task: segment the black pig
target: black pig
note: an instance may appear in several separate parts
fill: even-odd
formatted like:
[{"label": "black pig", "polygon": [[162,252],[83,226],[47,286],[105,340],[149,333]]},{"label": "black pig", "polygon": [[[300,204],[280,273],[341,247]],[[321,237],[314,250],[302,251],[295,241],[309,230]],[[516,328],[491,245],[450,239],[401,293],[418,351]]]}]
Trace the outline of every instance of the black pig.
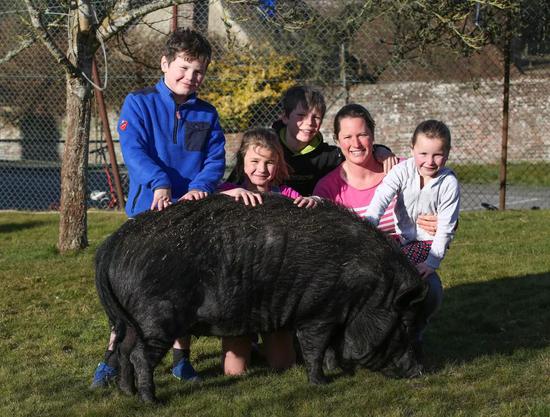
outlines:
[{"label": "black pig", "polygon": [[186,334],[222,336],[232,336],[271,332],[280,329],[296,329],[310,383],[325,383],[322,365],[325,352],[330,346],[345,369],[360,365],[394,376],[415,377],[422,371],[412,352],[412,336],[417,309],[426,292],[426,286],[404,256],[376,229],[349,211],[326,202],[313,209],[298,208],[289,199],[279,196],[265,196],[263,205],[252,207],[241,204],[224,195],[214,195],[202,200],[179,203],[161,212],[148,212],[128,221],[102,244],[96,254],[96,285],[100,299],[119,338],[120,388],[127,393],[134,393],[134,374],[139,396],[146,401],[155,401],[153,370],[169,349],[176,338]]}]

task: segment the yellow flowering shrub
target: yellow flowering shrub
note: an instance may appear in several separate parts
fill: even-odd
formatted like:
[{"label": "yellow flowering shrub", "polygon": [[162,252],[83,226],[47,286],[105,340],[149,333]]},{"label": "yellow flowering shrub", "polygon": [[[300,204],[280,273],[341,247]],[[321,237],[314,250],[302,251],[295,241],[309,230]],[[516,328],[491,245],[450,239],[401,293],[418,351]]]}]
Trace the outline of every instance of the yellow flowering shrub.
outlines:
[{"label": "yellow flowering shrub", "polygon": [[243,131],[259,120],[274,120],[276,114],[267,114],[272,112],[286,90],[295,84],[295,80],[299,72],[299,65],[296,59],[291,56],[279,54],[270,47],[265,47],[252,49],[245,47],[239,48],[235,47],[228,51],[220,58],[211,62],[208,69],[208,74],[201,97],[213,104],[219,113],[224,130],[230,132]]}]

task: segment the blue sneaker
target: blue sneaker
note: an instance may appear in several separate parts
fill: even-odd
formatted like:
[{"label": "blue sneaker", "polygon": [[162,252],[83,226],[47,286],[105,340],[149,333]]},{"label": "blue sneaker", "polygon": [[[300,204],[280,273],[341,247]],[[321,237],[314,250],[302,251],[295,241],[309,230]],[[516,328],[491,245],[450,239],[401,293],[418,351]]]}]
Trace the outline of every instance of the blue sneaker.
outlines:
[{"label": "blue sneaker", "polygon": [[172,369],[172,374],[176,379],[191,382],[195,382],[200,381],[200,377],[195,370],[192,365],[188,358],[182,358]]},{"label": "blue sneaker", "polygon": [[118,374],[118,369],[109,366],[104,362],[100,362],[97,367],[95,371],[92,383],[90,388],[94,389],[107,387],[115,382],[115,379]]}]

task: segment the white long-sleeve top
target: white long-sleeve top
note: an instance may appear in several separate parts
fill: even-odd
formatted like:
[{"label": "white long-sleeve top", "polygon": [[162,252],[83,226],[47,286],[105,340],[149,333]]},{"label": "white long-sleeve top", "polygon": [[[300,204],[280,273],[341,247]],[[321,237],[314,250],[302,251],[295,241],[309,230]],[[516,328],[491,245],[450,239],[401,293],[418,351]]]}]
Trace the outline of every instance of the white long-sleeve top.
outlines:
[{"label": "white long-sleeve top", "polygon": [[[394,210],[396,221],[396,228],[401,237],[404,244],[416,240],[433,240],[426,264],[434,269],[438,268],[445,255],[446,249],[453,238],[459,214],[460,196],[460,187],[457,179],[453,171],[444,167],[438,173],[428,184],[421,188],[420,175],[415,165],[414,158],[410,158],[395,166],[385,177],[376,190],[375,194],[366,214],[367,219],[377,225],[380,217],[393,198],[397,193],[397,199]],[[436,235],[432,236],[416,225],[417,217],[422,214],[437,214],[437,228]]]}]

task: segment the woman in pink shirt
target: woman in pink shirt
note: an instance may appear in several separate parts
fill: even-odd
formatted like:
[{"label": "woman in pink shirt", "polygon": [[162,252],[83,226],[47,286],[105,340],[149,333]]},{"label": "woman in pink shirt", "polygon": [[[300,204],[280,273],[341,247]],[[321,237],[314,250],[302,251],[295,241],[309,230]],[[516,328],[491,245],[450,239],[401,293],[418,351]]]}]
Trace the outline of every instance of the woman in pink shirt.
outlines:
[{"label": "woman in pink shirt", "polygon": [[[375,122],[367,109],[357,104],[350,104],[343,107],[337,114],[334,121],[334,130],[335,138],[345,158],[343,163],[320,180],[315,187],[313,195],[325,198],[338,204],[349,208],[356,212],[359,216],[364,217],[377,187],[385,176],[383,165],[374,158],[373,151]],[[395,234],[395,226],[393,216],[393,209],[395,202],[392,202],[382,217],[378,228],[389,234]],[[430,233],[435,234],[437,221],[436,216],[432,215],[419,216],[417,224],[423,229]]]},{"label": "woman in pink shirt", "polygon": [[[376,189],[381,183],[385,175],[383,167],[373,156],[374,133],[375,123],[367,109],[357,104],[348,104],[339,110],[334,119],[334,131],[335,139],[345,158],[343,163],[320,180],[315,187],[313,195],[324,198],[351,209],[361,217],[365,217],[367,209],[372,200]],[[435,273],[425,278],[430,288],[425,300],[420,321],[417,325],[417,350],[420,361],[422,354],[421,344],[422,334],[430,317],[436,312],[442,301],[443,291],[439,276]],[[395,199],[385,211],[377,227],[392,236],[396,233],[393,211]],[[418,217],[417,225],[429,233],[435,235],[437,224],[437,217],[433,215],[423,215]]]}]

